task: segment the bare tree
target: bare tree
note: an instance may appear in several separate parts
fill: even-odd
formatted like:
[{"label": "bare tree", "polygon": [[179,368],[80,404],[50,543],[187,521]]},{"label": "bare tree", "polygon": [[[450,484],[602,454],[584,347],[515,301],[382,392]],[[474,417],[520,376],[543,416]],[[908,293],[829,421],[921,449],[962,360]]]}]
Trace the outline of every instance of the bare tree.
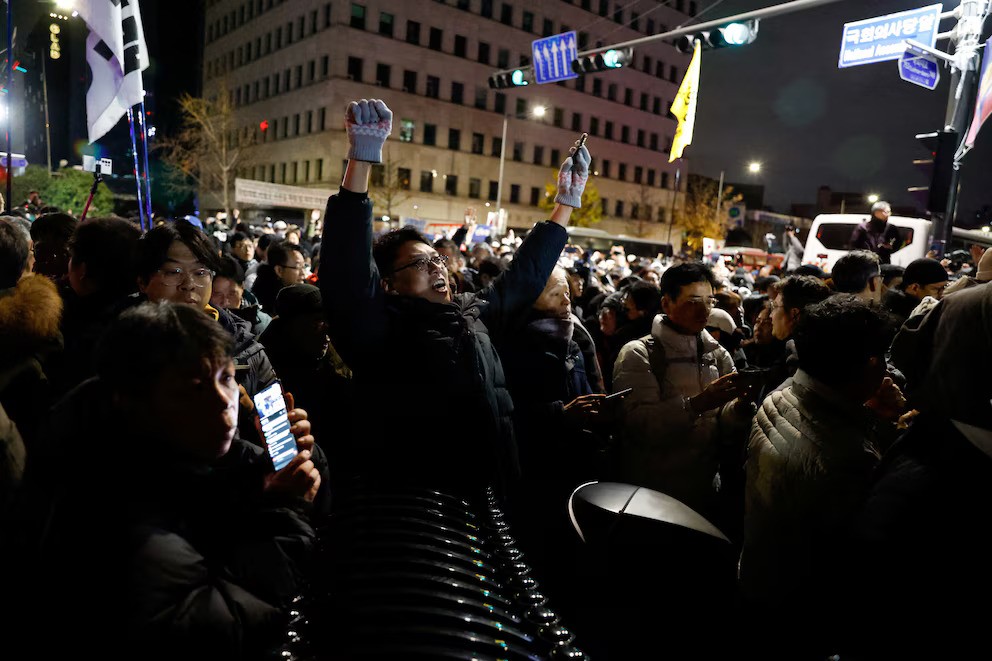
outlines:
[{"label": "bare tree", "polygon": [[[676,210],[676,223],[682,227],[686,234],[685,242],[694,251],[702,250],[702,238],[723,239],[726,233],[725,216],[724,211],[728,203],[732,204],[740,201],[743,196],[733,194],[732,186],[724,186],[721,196],[717,181],[696,175],[692,175],[688,179],[682,207]],[[718,203],[721,213],[716,213]]]},{"label": "bare tree", "polygon": [[386,148],[384,162],[380,165],[373,166],[369,192],[376,207],[383,210],[385,215],[393,217],[393,209],[411,198],[410,171],[392,160],[391,151]]},{"label": "bare tree", "polygon": [[[202,194],[207,191],[219,191],[223,207],[228,219],[232,218],[231,211],[235,178],[239,169],[250,166],[252,159],[250,147],[256,143],[256,132],[253,127],[238,126],[227,82],[222,80],[212,91],[210,96],[202,98],[184,94],[178,99],[181,122],[179,132],[160,141],[161,158],[182,179],[192,183]],[[172,185],[177,188],[182,186],[181,182],[173,181]]]},{"label": "bare tree", "polygon": [[649,186],[643,184],[637,187],[637,191],[627,199],[631,203],[632,219],[628,224],[631,233],[638,238],[646,237],[650,231],[650,226],[655,223],[652,218],[653,211],[659,203],[651,193],[653,189]]},{"label": "bare tree", "polygon": [[[574,211],[571,216],[570,225],[578,227],[591,227],[601,221],[603,216],[601,198],[591,176],[587,182],[581,198],[581,208]],[[539,208],[550,211],[555,207],[554,199],[557,193],[557,185],[558,171],[555,169],[552,180],[546,184],[544,197],[539,200]]]}]

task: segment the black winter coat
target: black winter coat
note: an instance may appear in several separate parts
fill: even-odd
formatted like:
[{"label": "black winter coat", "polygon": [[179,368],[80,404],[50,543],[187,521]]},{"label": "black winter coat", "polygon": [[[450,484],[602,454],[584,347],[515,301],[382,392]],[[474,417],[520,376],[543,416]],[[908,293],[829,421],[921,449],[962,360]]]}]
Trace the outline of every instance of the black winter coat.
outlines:
[{"label": "black winter coat", "polygon": [[263,346],[258,341],[251,331],[251,324],[243,319],[232,314],[227,310],[221,308],[218,312],[218,322],[233,336],[235,343],[235,365],[248,369],[238,369],[236,374],[238,385],[243,385],[250,396],[255,394],[271,384],[276,379],[276,375]]},{"label": "black winter coat", "polygon": [[490,335],[498,337],[517,326],[542,291],[568,236],[564,228],[552,222],[539,223],[520,247],[511,267],[488,287],[475,294],[459,294],[448,304],[385,294],[380,284],[380,275],[372,256],[372,206],[366,195],[344,190],[329,199],[322,251],[320,284],[333,344],[354,373],[356,393],[356,446],[358,472],[364,475],[475,490],[493,480],[503,488],[516,480],[519,470],[512,420],[513,404],[507,389],[502,364]]},{"label": "black winter coat", "polygon": [[301,500],[278,500],[262,492],[262,478],[271,468],[261,449],[236,439],[227,455],[212,464],[189,463],[174,456],[167,447],[148,438],[135,438],[121,427],[109,404],[110,396],[95,378],[82,384],[54,408],[45,436],[46,456],[33,458],[25,480],[35,521],[45,521],[45,529],[29,529],[19,559],[20,577],[12,577],[20,613],[30,619],[43,612],[57,624],[58,635],[50,640],[23,639],[32,643],[30,658],[98,657],[116,659],[236,659],[252,657],[277,645],[285,634],[286,611],[292,598],[301,593],[314,532],[308,521],[309,506]]}]

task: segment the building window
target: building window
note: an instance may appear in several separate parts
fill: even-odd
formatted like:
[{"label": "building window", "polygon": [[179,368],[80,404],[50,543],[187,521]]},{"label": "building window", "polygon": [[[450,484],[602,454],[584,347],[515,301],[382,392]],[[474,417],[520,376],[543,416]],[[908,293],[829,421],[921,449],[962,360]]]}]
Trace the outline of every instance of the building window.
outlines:
[{"label": "building window", "polygon": [[604,158],[602,168],[602,175],[606,178],[610,178],[611,165],[611,161]]},{"label": "building window", "polygon": [[520,185],[512,184],[510,192],[510,203],[515,204],[519,204],[520,200],[520,192],[521,188]]},{"label": "building window", "polygon": [[650,74],[652,66],[652,59],[646,55],[643,60],[643,64],[642,69],[645,73]]},{"label": "building window", "polygon": [[400,123],[400,129],[399,138],[401,142],[414,142],[415,124],[413,120],[407,119],[402,119]]},{"label": "building window", "polygon": [[478,45],[478,56],[477,58],[478,62],[488,65],[490,62],[490,53],[491,49],[489,44],[484,42],[480,41]]},{"label": "building window", "polygon": [[613,133],[614,125],[612,121],[606,121],[604,129],[604,137],[609,140],[613,140]]},{"label": "building window", "polygon": [[417,71],[405,70],[403,78],[403,91],[413,94],[417,93]]},{"label": "building window", "polygon": [[647,174],[647,182],[646,182],[648,186],[655,186],[656,173],[654,169],[648,169]]},{"label": "building window", "polygon": [[618,3],[614,11],[613,16],[613,20],[617,23],[623,23],[623,9],[622,4]]},{"label": "building window", "polygon": [[445,193],[450,196],[457,196],[457,189],[458,179],[457,175],[449,174],[445,176]]},{"label": "building window", "polygon": [[277,27],[275,31],[275,49],[278,50],[282,48],[282,27]]},{"label": "building window", "polygon": [[554,34],[554,30],[553,23],[551,19],[545,18],[542,23],[542,36],[546,37],[550,36]]},{"label": "building window", "polygon": [[436,125],[430,124],[424,124],[424,135],[423,144],[429,146],[434,146],[436,143]]},{"label": "building window", "polygon": [[526,99],[521,98],[517,98],[515,105],[515,112],[517,116],[522,116],[526,115],[527,111],[527,103]]},{"label": "building window", "polygon": [[638,129],[637,134],[636,143],[638,147],[645,147],[645,134],[644,130]]},{"label": "building window", "polygon": [[652,133],[650,136],[650,148],[653,152],[658,150],[658,134]]},{"label": "building window", "polygon": [[421,26],[419,22],[412,21],[408,21],[407,24],[406,41],[412,44],[419,45],[420,41],[420,30]]},{"label": "building window", "polygon": [[491,156],[495,157],[499,157],[501,155],[502,147],[502,139],[497,137],[493,137],[491,145]]},{"label": "building window", "polygon": [[394,15],[386,12],[380,12],[379,31],[380,34],[392,38],[394,33],[394,24],[395,22]]},{"label": "building window", "polygon": [[460,149],[460,130],[456,129],[449,129],[448,148],[456,151]]},{"label": "building window", "polygon": [[[347,70],[349,79],[360,82],[362,81],[363,60],[361,58],[349,57],[348,60]],[[297,87],[299,86],[300,80],[300,67],[297,67]]]},{"label": "building window", "polygon": [[486,87],[477,86],[475,92],[475,100],[474,105],[476,108],[485,110],[487,106],[488,91]]},{"label": "building window", "polygon": [[300,118],[300,114],[295,114],[294,117],[293,129],[293,133],[294,137],[300,135],[300,129],[301,123]]},{"label": "building window", "polygon": [[640,31],[640,16],[635,12],[631,12],[631,19],[629,25],[632,29],[636,31]]},{"label": "building window", "polygon": [[321,59],[321,78],[326,78],[329,74],[329,56],[324,55]]},{"label": "building window", "polygon": [[542,146],[535,145],[534,149],[533,158],[533,164],[538,165],[542,165],[544,158],[544,147]]},{"label": "building window", "polygon": [[660,60],[655,63],[655,76],[660,79],[664,79],[665,64]]},{"label": "building window", "polygon": [[510,58],[510,54],[508,49],[499,49],[497,57],[497,65],[500,69],[504,69],[509,67]]},{"label": "building window", "polygon": [[280,170],[280,183],[288,183],[287,176],[287,163],[281,163]]},{"label": "building window", "polygon": [[498,113],[505,113],[506,105],[506,95],[502,93],[498,92],[495,95],[494,110]]},{"label": "building window", "polygon": [[513,9],[512,5],[507,3],[503,3],[501,7],[501,15],[500,20],[502,24],[508,25],[512,25],[512,21]]},{"label": "building window", "polygon": [[499,193],[498,185],[498,181],[490,181],[489,184],[488,201],[497,201],[498,191]]},{"label": "building window", "polygon": [[561,108],[554,108],[553,115],[553,125],[559,128],[563,127],[564,119],[564,110]]},{"label": "building window", "polygon": [[385,169],[383,165],[379,164],[373,164],[371,169],[370,178],[370,184],[374,187],[383,186],[385,182]]},{"label": "building window", "polygon": [[669,180],[670,176],[668,172],[662,172],[660,182],[661,187],[667,189],[669,188]]},{"label": "building window", "polygon": [[551,166],[558,166],[561,162],[560,153],[560,149],[551,149]]},{"label": "building window", "polygon": [[643,168],[640,166],[635,166],[634,171],[634,183],[641,184],[643,177]]},{"label": "building window", "polygon": [[470,0],[457,0],[456,7],[461,10],[466,11],[470,9]]},{"label": "building window", "polygon": [[646,93],[641,93],[640,98],[640,103],[639,108],[643,111],[647,111],[648,107],[649,95]]},{"label": "building window", "polygon": [[540,198],[540,189],[536,187],[531,187],[530,192],[530,206],[538,206]]},{"label": "building window", "polygon": [[616,101],[617,97],[617,84],[610,84],[608,87],[607,98],[611,101]]},{"label": "building window", "polygon": [[633,102],[633,91],[629,88],[625,88],[624,103],[627,106],[632,106]]},{"label": "building window", "polygon": [[631,219],[638,219],[640,211],[639,204],[635,202],[632,202],[630,214]]},{"label": "building window", "polygon": [[618,200],[615,204],[615,211],[614,216],[623,218],[624,213],[624,201]]},{"label": "building window", "polygon": [[669,80],[674,83],[677,82],[678,74],[678,69],[673,65],[670,69]]},{"label": "building window", "polygon": [[323,26],[325,29],[331,27],[331,14],[332,14],[331,10],[332,6],[331,3],[325,3],[323,10]]},{"label": "building window", "polygon": [[598,78],[593,80],[592,92],[594,96],[601,97],[602,95],[602,80]]},{"label": "building window", "polygon": [[[355,3],[351,3],[351,11],[350,26],[353,28],[364,30],[365,26],[366,10],[365,6]],[[302,29],[300,35],[302,38]]]},{"label": "building window", "polygon": [[420,192],[428,193],[432,193],[433,191],[434,176],[432,171],[422,171],[420,178]]},{"label": "building window", "polygon": [[307,122],[306,131],[308,134],[313,132],[313,111],[307,111]]},{"label": "building window", "polygon": [[493,14],[493,0],[481,0],[480,9],[480,15],[485,18],[492,18]]},{"label": "building window", "polygon": [[317,25],[318,13],[317,9],[310,12],[310,30],[311,34],[315,33],[318,29]]},{"label": "building window", "polygon": [[582,117],[581,113],[573,113],[572,117],[571,130],[577,132],[582,132]]},{"label": "building window", "polygon": [[658,96],[653,98],[652,110],[653,114],[657,115],[661,114],[661,100]]},{"label": "building window", "polygon": [[480,133],[473,133],[472,135],[471,152],[474,154],[483,154],[484,150],[484,135]]},{"label": "building window", "polygon": [[622,181],[626,181],[627,165],[623,163],[620,163],[618,169],[618,179]]},{"label": "building window", "polygon": [[379,63],[381,64],[377,64],[376,73],[376,84],[382,87],[389,88],[391,80],[391,67],[388,65]]},{"label": "building window", "polygon": [[430,98],[439,98],[439,93],[440,81],[438,77],[432,76],[427,76],[426,90],[425,95]]},{"label": "building window", "polygon": [[514,142],[513,147],[512,159],[517,162],[522,161],[523,157],[524,145],[522,142]]},{"label": "building window", "polygon": [[326,128],[326,108],[321,108],[318,113],[319,120],[318,122],[320,131],[324,131]]},{"label": "building window", "polygon": [[440,29],[431,27],[429,33],[429,48],[438,51],[442,50],[443,31]]},{"label": "building window", "polygon": [[410,190],[411,186],[412,172],[409,168],[397,168],[397,176],[399,187],[403,190]]},{"label": "building window", "polygon": [[522,19],[522,29],[527,32],[533,32],[534,22],[534,14],[528,11],[524,11]]},{"label": "building window", "polygon": [[649,35],[655,34],[655,24],[654,19],[647,19],[646,33]]},{"label": "building window", "polygon": [[467,49],[467,40],[464,36],[460,35],[456,35],[454,43],[454,55],[462,58],[466,57]]},{"label": "building window", "polygon": [[451,102],[457,104],[463,104],[464,100],[464,84],[457,82],[452,82],[451,93]]},{"label": "building window", "polygon": [[316,78],[316,61],[311,59],[308,63],[308,83],[312,83]]},{"label": "building window", "polygon": [[477,178],[469,178],[469,190],[468,195],[470,198],[477,199],[481,197],[481,180]]},{"label": "building window", "polygon": [[595,117],[591,117],[590,122],[589,133],[594,136],[599,136],[599,119]]},{"label": "building window", "polygon": [[630,140],[630,129],[626,126],[621,126],[621,143],[628,144]]}]

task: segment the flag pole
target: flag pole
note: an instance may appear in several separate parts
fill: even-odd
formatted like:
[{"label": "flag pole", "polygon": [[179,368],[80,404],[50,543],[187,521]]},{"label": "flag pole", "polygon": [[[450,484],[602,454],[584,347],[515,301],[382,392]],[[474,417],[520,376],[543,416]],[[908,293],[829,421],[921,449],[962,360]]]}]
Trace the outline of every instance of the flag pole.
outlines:
[{"label": "flag pole", "polygon": [[132,157],[136,188],[139,216],[139,223],[142,231],[146,231],[145,220],[145,210],[143,200],[142,186],[140,177],[138,153],[136,141],[134,114],[132,108],[128,108],[127,113],[132,149]]},{"label": "flag pole", "polygon": [[152,202],[150,186],[149,163],[148,135],[147,118],[143,99],[140,104],[140,123],[142,139],[141,141],[143,162],[145,193],[145,200],[146,216],[151,230],[152,226]]},{"label": "flag pole", "polygon": [[12,175],[13,165],[12,150],[11,119],[13,95],[12,90],[13,35],[12,0],[6,0],[7,8],[7,60],[6,83],[7,94],[5,115],[6,153],[6,184],[5,211],[12,210]]}]

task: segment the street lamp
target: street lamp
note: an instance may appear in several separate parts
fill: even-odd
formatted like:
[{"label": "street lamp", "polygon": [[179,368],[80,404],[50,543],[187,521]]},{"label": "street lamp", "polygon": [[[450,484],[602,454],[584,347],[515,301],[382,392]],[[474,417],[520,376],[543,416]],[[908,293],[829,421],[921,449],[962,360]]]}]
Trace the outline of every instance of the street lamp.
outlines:
[{"label": "street lamp", "polygon": [[761,162],[753,161],[748,164],[748,172],[752,174],[756,174],[761,172],[762,166]]},{"label": "street lamp", "polygon": [[[507,133],[509,113],[504,113],[503,119],[500,156],[497,192],[496,208],[498,214],[502,212],[502,200],[505,160],[505,155],[507,140]],[[542,105],[537,105],[531,111],[531,116],[538,118],[542,117],[547,113],[547,108]],[[526,119],[526,117],[514,115],[515,118]]]},{"label": "street lamp", "polygon": [[74,0],[56,0],[55,2],[56,8],[67,11],[73,9],[75,2]]},{"label": "street lamp", "polygon": [[867,201],[871,204],[873,204],[879,201],[880,197],[878,194],[869,194],[867,197]]}]

